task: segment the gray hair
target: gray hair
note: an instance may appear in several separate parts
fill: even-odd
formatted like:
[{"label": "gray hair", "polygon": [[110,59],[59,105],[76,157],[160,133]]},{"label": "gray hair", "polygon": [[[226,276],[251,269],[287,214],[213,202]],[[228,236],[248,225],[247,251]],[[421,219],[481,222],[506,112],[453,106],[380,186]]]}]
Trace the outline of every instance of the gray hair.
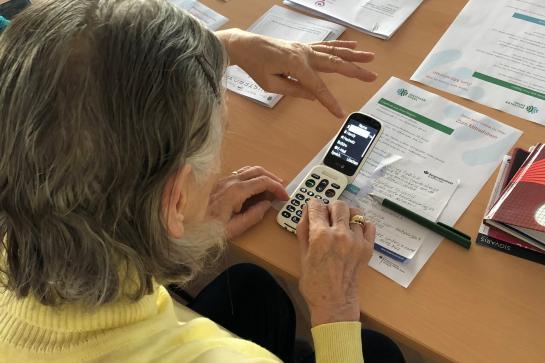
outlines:
[{"label": "gray hair", "polygon": [[168,178],[187,162],[201,178],[219,152],[223,129],[220,118],[223,93],[221,82],[226,63],[226,55],[218,39],[191,16],[163,0],[44,0],[35,3],[19,14],[0,37],[0,218],[0,233],[5,236],[0,248],[0,284],[20,297],[33,295],[46,305],[79,302],[95,306],[112,301],[123,293],[127,279],[135,283],[128,296],[136,300],[153,291],[153,278],[162,283],[187,280],[197,272],[214,252],[219,253],[222,243],[216,238],[199,241],[200,245],[170,239],[161,217],[161,195]]}]

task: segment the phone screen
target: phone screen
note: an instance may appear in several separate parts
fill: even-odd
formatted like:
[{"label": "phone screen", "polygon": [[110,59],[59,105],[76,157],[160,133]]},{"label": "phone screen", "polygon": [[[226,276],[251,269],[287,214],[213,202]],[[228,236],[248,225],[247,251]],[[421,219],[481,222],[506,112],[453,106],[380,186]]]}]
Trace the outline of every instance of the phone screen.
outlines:
[{"label": "phone screen", "polygon": [[348,119],[326,155],[324,159],[324,164],[348,176],[353,176],[379,132],[381,127],[380,123],[376,120],[368,116],[356,113],[351,115]]}]

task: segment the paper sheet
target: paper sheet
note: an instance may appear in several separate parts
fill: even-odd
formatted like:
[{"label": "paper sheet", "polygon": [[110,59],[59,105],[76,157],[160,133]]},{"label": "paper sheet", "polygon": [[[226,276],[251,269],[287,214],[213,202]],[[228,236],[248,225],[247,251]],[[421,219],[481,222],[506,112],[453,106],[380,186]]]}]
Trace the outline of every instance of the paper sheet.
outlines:
[{"label": "paper sheet", "polygon": [[[400,155],[406,160],[425,165],[435,175],[450,175],[454,173],[461,178],[461,182],[438,220],[449,225],[454,224],[492,174],[504,155],[508,152],[521,135],[520,131],[435,95],[394,77],[392,77],[367,103],[360,111],[372,115],[383,122],[384,132],[365,165],[353,184],[358,188],[363,187],[381,161],[393,155]],[[383,208],[362,193],[352,194],[350,186],[340,197],[349,203],[363,209],[367,216],[374,220],[379,225],[377,237],[386,243],[404,245],[406,250],[421,241],[421,247],[410,261],[400,263],[375,251],[369,263],[370,266],[403,286],[407,288],[420,270],[442,241],[442,237],[391,211]],[[327,145],[288,186],[289,193],[295,187],[314,165],[318,164],[327,150]]]},{"label": "paper sheet", "polygon": [[414,74],[411,79],[534,122],[545,125],[545,2],[541,0],[471,0],[466,6]]},{"label": "paper sheet", "polygon": [[413,162],[409,160],[400,159],[400,161],[380,169],[380,171],[375,170],[373,174],[378,174],[372,183],[368,183],[356,193],[366,195],[371,193],[388,199],[432,221],[437,221],[459,184],[459,178],[445,173],[441,175],[436,175],[428,171],[426,165]]},{"label": "paper sheet", "polygon": [[309,0],[285,0],[283,3],[299,10],[308,12],[314,15],[323,17],[327,19],[344,25],[382,39],[389,39],[394,33],[416,9],[423,0]]},{"label": "paper sheet", "polygon": [[209,29],[213,31],[217,30],[223,26],[224,24],[228,22],[228,18],[222,15],[211,9],[205,5],[196,0],[169,0],[169,1],[187,11],[205,24]]},{"label": "paper sheet", "polygon": [[[248,31],[258,34],[265,35],[283,40],[294,41],[305,43],[310,43],[336,39],[343,33],[346,28],[342,26],[326,21],[310,17],[279,6],[274,6],[253,24]],[[227,69],[225,80],[227,88],[232,91],[247,97],[256,102],[270,108],[274,107],[280,100],[284,96],[264,91],[244,70],[237,66],[232,66]]]}]

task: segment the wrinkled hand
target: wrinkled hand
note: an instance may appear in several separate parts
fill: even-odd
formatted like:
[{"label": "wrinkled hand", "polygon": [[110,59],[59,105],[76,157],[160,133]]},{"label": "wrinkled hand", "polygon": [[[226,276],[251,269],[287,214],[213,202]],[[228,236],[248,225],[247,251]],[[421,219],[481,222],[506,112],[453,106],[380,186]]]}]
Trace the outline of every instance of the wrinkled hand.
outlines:
[{"label": "wrinkled hand", "polygon": [[208,210],[209,216],[224,223],[226,227],[227,235],[229,239],[235,238],[263,219],[264,215],[271,206],[271,200],[276,198],[284,201],[290,199],[282,183],[282,180],[278,177],[261,167],[256,166],[252,167],[247,166],[238,170],[238,173],[219,180],[211,194]]},{"label": "wrinkled hand", "polygon": [[361,268],[366,265],[372,253],[375,236],[375,226],[367,221],[364,226],[349,223],[351,216],[362,213],[359,209],[349,208],[345,202],[337,201],[328,206],[317,200],[311,199],[305,208],[304,214],[297,228],[297,234],[301,247],[301,258],[302,272],[299,284],[299,288],[308,305],[311,315],[311,323],[313,327],[321,324],[344,321],[359,321],[360,309],[358,294],[359,273]]},{"label": "wrinkled hand", "polygon": [[338,117],[343,117],[345,113],[336,99],[319,76],[318,72],[337,73],[367,82],[375,81],[377,74],[359,67],[354,63],[367,63],[373,60],[374,53],[354,50],[358,43],[354,41],[333,41],[310,44],[283,41],[246,32],[236,29],[215,32],[226,47],[232,64],[240,66],[266,91],[314,100],[318,99],[331,113]]}]

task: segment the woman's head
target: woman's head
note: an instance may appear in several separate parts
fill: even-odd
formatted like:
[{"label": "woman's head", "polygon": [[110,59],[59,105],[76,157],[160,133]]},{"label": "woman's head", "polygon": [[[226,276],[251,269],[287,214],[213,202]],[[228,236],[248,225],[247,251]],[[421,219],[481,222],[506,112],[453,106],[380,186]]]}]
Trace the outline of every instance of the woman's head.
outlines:
[{"label": "woman's head", "polygon": [[202,265],[209,250],[219,247],[218,239],[205,239],[198,245],[183,238],[189,235],[179,224],[201,219],[203,212],[189,195],[203,195],[202,205],[206,205],[210,175],[215,169],[222,136],[221,112],[223,91],[221,81],[226,61],[223,48],[217,38],[192,17],[162,0],[45,0],[35,3],[18,16],[0,37],[0,230],[5,237],[1,250],[1,283],[21,296],[34,295],[45,303],[81,302],[94,305],[108,302],[117,297],[124,282],[119,276],[130,276],[136,284],[132,296],[137,298],[151,291],[153,277],[161,281],[184,281]]}]

